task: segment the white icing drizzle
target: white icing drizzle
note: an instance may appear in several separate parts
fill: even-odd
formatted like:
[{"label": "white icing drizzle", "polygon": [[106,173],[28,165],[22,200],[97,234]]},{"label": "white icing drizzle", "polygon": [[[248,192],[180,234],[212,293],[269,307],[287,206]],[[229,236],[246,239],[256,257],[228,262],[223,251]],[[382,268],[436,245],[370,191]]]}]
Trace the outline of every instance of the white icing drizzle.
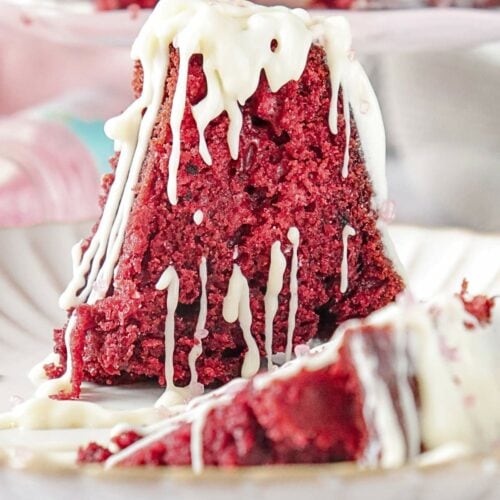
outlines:
[{"label": "white icing drizzle", "polygon": [[406,450],[405,437],[400,425],[394,404],[387,384],[377,371],[379,360],[375,355],[369,353],[365,343],[364,334],[356,334],[351,338],[350,345],[352,358],[356,368],[357,375],[364,389],[363,412],[370,434],[376,434],[369,437],[369,443],[364,455],[364,462],[370,466],[382,465],[384,467],[395,467],[404,463],[406,456]]},{"label": "white icing drizzle", "polygon": [[166,401],[170,401],[171,393],[178,392],[174,382],[174,364],[173,360],[175,345],[175,314],[179,298],[179,278],[174,266],[169,266],[161,276],[156,285],[156,289],[161,290],[167,290],[167,313],[165,323],[165,332],[164,336],[165,348],[165,379],[166,387],[164,395],[157,401],[156,405],[159,406],[163,405],[167,406]]},{"label": "white icing drizzle", "polygon": [[347,178],[349,170],[350,150],[350,140],[351,134],[350,117],[349,100],[347,87],[343,87],[343,105],[345,121],[345,133],[346,139],[342,171],[342,177]]},{"label": "white icing drizzle", "polygon": [[342,344],[344,336],[345,328],[341,327],[336,332],[332,340],[321,345],[286,363],[278,369],[271,372],[259,374],[253,379],[253,387],[257,390],[263,390],[276,380],[286,380],[295,376],[303,370],[312,371],[318,370],[325,367],[334,362],[338,359],[338,351]]},{"label": "white icing drizzle", "polygon": [[78,241],[75,245],[74,244],[71,250],[72,270],[73,274],[76,274],[78,272],[78,268],[81,262],[83,254],[82,250],[82,246],[83,240]]},{"label": "white icing drizzle", "polygon": [[193,396],[203,392],[204,389],[202,385],[198,383],[198,373],[196,367],[196,362],[203,350],[202,340],[208,335],[208,331],[205,329],[208,309],[207,293],[206,289],[207,281],[207,262],[205,257],[202,257],[199,268],[201,287],[200,308],[194,336],[196,342],[190,351],[188,358],[191,379],[189,385],[191,396]]},{"label": "white icing drizzle", "polygon": [[345,293],[348,288],[348,238],[356,235],[356,231],[348,224],[343,228],[342,234],[342,238],[343,250],[341,266],[341,272],[340,289],[341,293]]},{"label": "white icing drizzle", "polygon": [[286,235],[292,246],[292,258],[290,274],[290,290],[289,309],[287,333],[287,340],[285,353],[287,362],[292,358],[293,337],[296,323],[296,316],[298,308],[298,269],[299,265],[298,256],[298,250],[300,239],[300,233],[297,227],[291,227]]},{"label": "white icing drizzle", "polygon": [[[159,3],[139,34],[136,45],[148,45],[152,47],[150,58],[159,50],[151,41],[161,41],[163,47],[173,44],[180,54],[179,75],[172,105],[171,124],[173,138],[171,155],[169,159],[168,198],[173,205],[177,203],[177,174],[180,158],[181,144],[180,129],[185,110],[189,59],[194,54],[203,54],[203,68],[207,83],[207,95],[191,109],[199,133],[199,153],[206,164],[211,165],[212,161],[204,136],[207,125],[224,111],[228,113],[229,123],[227,141],[232,158],[237,160],[242,122],[241,106],[256,91],[261,71],[265,73],[273,93],[290,81],[299,79],[304,70],[310,48],[314,40],[324,44],[330,73],[332,93],[329,122],[332,133],[337,134],[337,104],[340,86],[342,86],[346,119],[346,146],[342,176],[347,176],[350,131],[349,120],[349,104],[353,107],[354,118],[364,121],[362,139],[367,138],[368,156],[377,169],[384,171],[385,145],[373,144],[376,135],[378,144],[384,135],[372,133],[374,124],[381,129],[381,122],[376,101],[358,64],[352,57],[350,28],[346,20],[339,16],[314,19],[303,10],[280,7],[265,7],[242,1],[236,3],[201,0],[166,0]],[[380,195],[385,198],[385,179],[377,180],[376,192],[381,187]],[[274,50],[270,47],[274,40],[278,43]]]},{"label": "white icing drizzle", "polygon": [[204,216],[203,211],[199,209],[195,211],[195,212],[193,215],[193,219],[196,225],[200,225],[202,223]]},{"label": "white icing drizzle", "polygon": [[[171,110],[170,122],[172,133],[172,147],[169,159],[168,170],[167,192],[168,198],[172,205],[176,205],[178,201],[177,194],[177,173],[180,160],[181,146],[181,125],[184,114],[187,89],[189,59],[193,55],[194,51],[192,51],[193,38],[182,33],[175,33],[176,40],[165,40],[164,43],[168,46],[172,41],[179,52],[180,59],[177,82]],[[168,30],[167,25],[164,29]]]},{"label": "white icing drizzle", "polygon": [[463,443],[451,442],[438,447],[430,451],[427,451],[419,455],[414,462],[416,465],[428,467],[467,458],[472,454],[472,449]]},{"label": "white icing drizzle", "polygon": [[394,368],[397,378],[397,386],[399,402],[402,412],[403,422],[403,426],[405,430],[407,453],[407,457],[414,457],[419,454],[421,446],[421,440],[420,425],[418,415],[418,410],[413,391],[410,385],[410,380],[414,373],[414,369],[410,364],[410,357],[415,351],[412,347],[411,339],[406,331],[402,331],[398,329],[393,334],[393,339],[395,347],[395,357]]},{"label": "white icing drizzle", "polygon": [[265,311],[265,347],[268,366],[268,370],[271,370],[273,366],[272,360],[273,324],[279,305],[279,295],[283,286],[283,279],[286,268],[286,259],[281,250],[281,242],[275,241],[271,248],[271,254],[268,278],[266,292],[264,299]]},{"label": "white icing drizzle", "polygon": [[205,329],[208,310],[208,304],[206,287],[207,283],[207,259],[203,256],[200,263],[199,270],[201,286],[200,309],[198,318],[196,326],[197,331]]},{"label": "white icing drizzle", "polygon": [[223,302],[223,317],[227,322],[232,323],[238,320],[245,341],[247,345],[247,350],[244,360],[241,373],[244,378],[248,378],[255,374],[259,370],[260,364],[260,354],[255,340],[251,332],[252,316],[250,305],[250,295],[248,283],[238,264],[233,264],[233,271],[228,286],[228,290]]},{"label": "white icing drizzle", "polygon": [[6,429],[16,427],[22,429],[50,429],[73,428],[109,428],[116,424],[125,422],[134,425],[146,425],[160,421],[165,417],[159,410],[152,408],[146,408],[131,410],[111,410],[94,403],[84,401],[56,400],[45,397],[32,398],[15,406],[10,412],[0,414],[0,429]]},{"label": "white icing drizzle", "polygon": [[[204,466],[203,455],[203,433],[207,417],[210,412],[222,403],[220,400],[212,399],[204,405],[200,406],[198,413],[192,422],[191,429],[190,444],[190,448],[192,467],[194,474],[200,474],[203,470]],[[226,401],[225,399],[224,403],[229,402],[232,398]]]},{"label": "white icing drizzle", "polygon": [[[121,151],[113,183],[96,232],[83,256],[75,274],[60,299],[60,308],[69,309],[85,302],[92,304],[103,298],[109,287],[122,245],[129,214],[135,197],[134,189],[140,173],[148,145],[163,97],[163,90],[168,64],[168,49],[160,44],[153,57],[149,57],[150,47],[143,47],[137,56],[145,66],[143,91],[139,99],[132,104],[123,114],[107,122],[106,132],[109,137],[115,140],[115,148]],[[146,112],[141,116],[146,107]],[[95,283],[100,284],[96,288]]]},{"label": "white icing drizzle", "polygon": [[70,393],[72,389],[72,385],[71,381],[72,375],[72,370],[73,362],[72,364],[71,346],[72,332],[76,322],[76,316],[74,312],[70,316],[65,333],[65,343],[67,351],[66,371],[62,376],[56,379],[46,380],[41,383],[37,388],[35,394],[37,398],[41,398],[62,393]]},{"label": "white icing drizzle", "polygon": [[349,25],[345,18],[337,16],[332,16],[324,20],[322,32],[328,64],[330,71],[331,99],[330,101],[329,126],[333,134],[337,134],[338,130],[338,99],[340,87],[344,80],[346,80],[345,75],[350,62],[348,55],[352,41]]},{"label": "white icing drizzle", "polygon": [[323,21],[328,28],[324,30],[324,39],[328,65],[330,70],[331,98],[330,104],[329,125],[332,133],[336,134],[338,131],[338,112],[337,107],[339,91],[342,86],[344,121],[345,119],[345,131],[346,141],[343,160],[342,172],[342,177],[346,178],[348,174],[349,157],[350,127],[350,113],[349,88],[351,75],[352,59],[350,50],[352,41],[349,25],[345,19],[341,17],[332,17]]}]

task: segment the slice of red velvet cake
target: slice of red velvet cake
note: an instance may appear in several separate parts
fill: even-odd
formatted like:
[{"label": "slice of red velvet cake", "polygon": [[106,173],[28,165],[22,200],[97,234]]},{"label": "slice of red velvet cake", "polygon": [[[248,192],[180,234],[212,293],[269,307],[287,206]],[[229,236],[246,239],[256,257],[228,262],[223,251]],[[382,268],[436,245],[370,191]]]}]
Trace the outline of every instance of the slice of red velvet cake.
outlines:
[{"label": "slice of red velvet cake", "polygon": [[352,320],[342,326],[331,341],[308,352],[297,349],[299,357],[270,373],[259,374],[249,381],[238,379],[210,394],[193,399],[186,410],[160,423],[141,429],[118,427],[109,450],[94,443],[79,452],[80,463],[105,462],[107,467],[138,465],[191,465],[197,473],[206,465],[228,467],[250,465],[294,463],[320,463],[352,460],[366,466],[395,467],[413,459],[422,451],[453,442],[469,447],[471,451],[486,451],[500,436],[499,425],[500,392],[498,381],[498,334],[491,325],[492,300],[481,296],[468,299],[463,291],[461,296],[439,298],[427,304],[414,303],[406,297],[363,320]]},{"label": "slice of red velvet cake", "polygon": [[[225,467],[293,463],[325,463],[343,461],[357,461],[371,465],[382,464],[387,466],[402,463],[420,451],[419,424],[407,428],[399,424],[408,416],[400,413],[408,409],[401,402],[405,396],[412,401],[411,418],[416,415],[413,370],[405,345],[395,348],[392,334],[388,328],[376,329],[367,327],[338,336],[336,341],[324,345],[272,373],[260,375],[250,381],[239,379],[207,395],[193,399],[186,412],[144,430],[124,429],[113,440],[116,455],[94,443],[79,452],[79,462],[107,461],[107,465],[192,465],[195,472],[200,472],[205,464]],[[390,441],[376,431],[376,425],[391,428]],[[405,368],[404,373],[398,373],[396,368],[403,363]]]},{"label": "slice of red velvet cake", "polygon": [[350,318],[363,317],[391,302],[404,286],[394,265],[381,214],[387,211],[384,133],[378,105],[370,84],[351,50],[350,30],[342,17],[314,20],[305,11],[263,7],[245,2],[217,2],[202,0],[166,0],[158,4],[131,50],[136,63],[134,86],[137,99],[122,115],[107,122],[106,131],[116,144],[113,173],[103,178],[102,214],[88,239],[76,245],[73,252],[74,275],[59,304],[70,313],[66,327],[55,331],[55,350],[60,360],[45,367],[49,377],[57,379],[44,384],[37,393],[78,398],[82,379],[108,385],[151,378],[168,387],[164,404],[171,395],[185,400],[205,386],[218,386],[238,376],[250,377],[260,369],[262,360],[271,369],[276,352],[290,359],[294,346],[316,339],[328,339],[337,325]]}]

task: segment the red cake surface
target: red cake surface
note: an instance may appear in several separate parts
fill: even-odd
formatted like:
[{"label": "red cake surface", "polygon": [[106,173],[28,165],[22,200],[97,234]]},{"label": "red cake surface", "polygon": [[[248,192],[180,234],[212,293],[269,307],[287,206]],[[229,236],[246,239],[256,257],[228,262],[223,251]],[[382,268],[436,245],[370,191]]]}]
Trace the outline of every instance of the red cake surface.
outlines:
[{"label": "red cake surface", "polygon": [[469,296],[468,291],[468,281],[464,279],[462,285],[461,291],[459,296],[464,305],[465,310],[471,315],[476,318],[480,325],[488,325],[491,321],[493,308],[495,304],[495,300],[493,298],[482,295]]},{"label": "red cake surface", "polygon": [[[328,351],[327,360],[318,368],[307,365],[291,376],[272,378],[273,374],[260,376],[273,379],[263,386],[259,385],[259,376],[243,385],[231,401],[215,405],[205,416],[202,431],[202,464],[226,467],[273,464],[308,463],[326,463],[349,460],[353,461],[380,460],[381,455],[368,457],[368,447],[375,447],[379,439],[364,411],[365,388],[359,377],[352,351],[352,341],[355,336],[362,337],[364,355],[378,359],[379,367],[376,375],[391,392],[396,408],[400,412],[396,356],[404,356],[406,362],[408,353],[398,354],[394,348],[392,334],[389,328],[362,327],[345,333],[340,349]],[[128,466],[143,465],[194,465],[191,454],[194,424],[181,420],[177,426],[158,435],[152,442],[141,444],[141,431],[125,431],[112,439],[114,445],[123,450],[134,444],[137,449],[124,455],[112,465]],[[105,448],[93,443],[79,451],[78,459],[80,463],[103,463],[111,456],[111,452]],[[416,387],[413,379],[409,377],[403,381],[411,387],[412,397],[416,397]],[[401,427],[405,419],[400,415]],[[189,409],[185,417],[189,421]]]},{"label": "red cake surface", "polygon": [[[239,376],[246,348],[240,325],[227,323],[222,316],[222,305],[234,263],[238,264],[249,283],[253,333],[260,351],[264,355],[264,303],[272,244],[278,240],[288,263],[274,323],[273,352],[285,351],[289,307],[292,248],[286,234],[293,225],[300,231],[298,286],[299,301],[293,345],[303,344],[313,338],[328,339],[337,325],[349,318],[362,317],[392,301],[404,285],[387,256],[377,225],[378,215],[372,204],[372,185],[366,170],[356,125],[351,117],[349,174],[344,180],[341,176],[345,146],[345,123],[341,95],[338,102],[338,134],[332,135],[328,124],[330,85],[324,50],[313,44],[303,73],[298,81],[291,81],[273,94],[263,74],[255,94],[242,106],[243,122],[238,160],[231,159],[226,140],[228,120],[225,112],[208,125],[205,135],[214,164],[207,166],[198,153],[198,133],[188,105],[181,127],[182,147],[178,178],[179,203],[173,207],[166,197],[167,167],[171,146],[170,112],[178,74],[179,56],[171,49],[165,96],[142,169],[115,276],[105,298],[92,305],[82,304],[75,309],[76,323],[72,337],[73,365],[73,393],[63,397],[78,397],[81,380],[112,384],[152,378],[164,385],[164,329],[166,313],[166,293],[154,287],[167,266],[174,266],[180,278],[180,295],[175,320],[174,382],[181,387],[189,383],[188,354],[193,345],[195,328],[200,306],[199,263],[206,255],[208,270],[208,297],[207,338],[203,340],[203,353],[196,363],[200,383],[214,387]],[[200,55],[190,60],[187,99],[192,106],[207,94]],[[357,231],[348,241],[348,290],[341,293],[342,232],[347,223]],[[53,377],[64,372],[67,357],[63,330],[55,330],[55,352],[60,355],[61,366],[47,365],[47,373]],[[142,89],[142,70],[137,64],[133,85],[137,97]],[[104,176],[103,205],[114,176]],[[203,224],[196,225],[192,214],[200,208],[204,213]],[[90,239],[83,243],[84,251]]]}]

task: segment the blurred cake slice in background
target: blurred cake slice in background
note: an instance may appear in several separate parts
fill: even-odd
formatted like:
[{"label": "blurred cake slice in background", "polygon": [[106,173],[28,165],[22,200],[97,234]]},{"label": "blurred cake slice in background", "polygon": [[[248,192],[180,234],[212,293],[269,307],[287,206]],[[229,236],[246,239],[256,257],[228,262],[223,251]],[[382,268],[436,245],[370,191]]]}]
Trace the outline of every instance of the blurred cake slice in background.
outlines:
[{"label": "blurred cake slice in background", "polygon": [[331,341],[309,351],[304,345],[297,348],[298,357],[273,372],[258,375],[250,381],[238,380],[208,395],[193,399],[185,411],[144,429],[122,426],[115,429],[110,450],[94,443],[79,451],[80,463],[104,462],[107,467],[138,465],[191,465],[197,473],[206,465],[229,467],[246,465],[296,463],[323,463],[350,460],[366,467],[396,467],[413,460],[422,452],[452,444],[470,452],[488,452],[500,436],[500,396],[498,352],[499,332],[490,324],[494,301],[483,296],[468,297],[464,288],[462,295],[442,297],[426,303],[415,303],[407,296],[364,319],[349,321],[338,330]]}]

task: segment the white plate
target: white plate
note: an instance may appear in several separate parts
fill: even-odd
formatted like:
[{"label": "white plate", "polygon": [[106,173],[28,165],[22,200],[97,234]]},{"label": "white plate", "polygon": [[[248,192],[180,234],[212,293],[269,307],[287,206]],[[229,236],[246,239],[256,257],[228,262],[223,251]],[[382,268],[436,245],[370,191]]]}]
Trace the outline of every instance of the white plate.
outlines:
[{"label": "white plate", "polygon": [[[261,472],[219,473],[209,480],[185,481],[168,473],[156,476],[154,481],[144,475],[129,484],[123,485],[123,475],[105,479],[93,475],[52,473],[37,474],[0,467],[0,498],[34,498],[35,494],[44,498],[64,498],[60,491],[72,491],[72,498],[90,498],[90,492],[99,491],[99,498],[153,498],[157,495],[166,498],[166,491],[172,495],[168,498],[200,498],[201,493],[207,499],[242,498],[300,499],[313,486],[317,497],[352,499],[376,498],[383,493],[395,498],[426,498],[447,499],[500,498],[500,475],[492,458],[480,461],[455,463],[446,467],[424,471],[411,467],[389,473],[352,475],[353,466],[295,467],[273,470],[263,478]],[[64,323],[64,313],[57,309],[57,299],[70,275],[69,247],[88,232],[90,223],[72,225],[51,225],[19,229],[0,230],[0,411],[8,410],[11,396],[29,397],[33,390],[25,375],[30,367],[51,349],[51,329]],[[417,297],[426,298],[441,292],[457,292],[464,277],[469,279],[471,292],[500,295],[500,236],[479,234],[453,229],[429,229],[406,226],[393,226],[391,233],[401,260],[407,269],[410,286]],[[101,430],[31,431],[0,431],[0,446],[35,447],[58,441],[61,451],[92,439],[105,439],[106,432]],[[99,388],[86,386],[85,398],[113,408],[135,408],[151,404],[162,391],[157,387],[144,385],[140,387]]]},{"label": "white plate", "polygon": [[[500,9],[422,8],[416,9],[362,11],[318,10],[312,11],[316,15],[340,14],[348,18],[352,26],[354,48],[363,53],[381,53],[388,52],[438,50],[469,47],[500,40]],[[140,28],[149,14],[150,10],[126,10],[106,12],[96,12],[90,0],[0,0],[0,22],[13,27],[30,31],[35,34],[68,44],[89,45],[100,45],[116,47],[130,47]]]}]

